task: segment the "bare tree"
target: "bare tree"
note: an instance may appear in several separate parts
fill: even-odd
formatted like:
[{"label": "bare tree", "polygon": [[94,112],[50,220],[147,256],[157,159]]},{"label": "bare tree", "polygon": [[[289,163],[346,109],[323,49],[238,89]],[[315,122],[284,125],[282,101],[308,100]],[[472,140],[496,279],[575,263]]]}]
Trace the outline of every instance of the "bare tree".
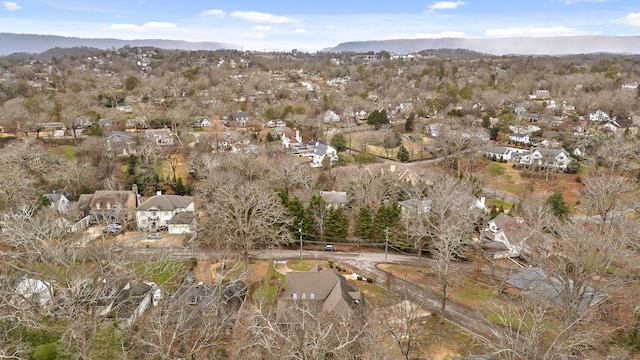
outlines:
[{"label": "bare tree", "polygon": [[204,245],[235,250],[248,262],[250,251],[259,248],[270,248],[293,241],[287,227],[291,225],[291,220],[274,192],[261,187],[253,183],[237,184],[229,183],[216,183],[212,178],[198,189],[204,200],[202,226],[201,232],[204,236],[199,237]]},{"label": "bare tree", "polygon": [[371,357],[370,348],[374,348],[371,340],[368,322],[358,314],[349,315],[345,314],[327,313],[307,302],[299,301],[287,312],[281,312],[279,320],[275,312],[268,311],[265,307],[255,308],[247,317],[245,326],[247,334],[245,346],[240,347],[240,354],[245,353],[265,359],[279,359],[284,357],[294,359],[316,359],[328,357],[335,359],[351,359],[354,354],[361,354],[365,358]]},{"label": "bare tree", "polygon": [[425,226],[422,230],[428,233],[433,245],[432,254],[436,261],[436,267],[437,279],[442,293],[441,322],[444,323],[447,297],[449,288],[452,284],[455,269],[452,263],[463,256],[463,247],[470,239],[474,228],[473,215],[473,208],[475,201],[468,184],[452,177],[443,177],[435,181],[427,196],[430,201],[429,210],[423,214]]},{"label": "bare tree", "polygon": [[599,216],[601,224],[603,228],[608,225],[611,225],[615,211],[619,210],[627,195],[636,189],[636,185],[627,178],[619,175],[613,175],[597,172],[591,174],[583,179],[584,188],[581,195],[582,203],[588,214],[595,214]]}]

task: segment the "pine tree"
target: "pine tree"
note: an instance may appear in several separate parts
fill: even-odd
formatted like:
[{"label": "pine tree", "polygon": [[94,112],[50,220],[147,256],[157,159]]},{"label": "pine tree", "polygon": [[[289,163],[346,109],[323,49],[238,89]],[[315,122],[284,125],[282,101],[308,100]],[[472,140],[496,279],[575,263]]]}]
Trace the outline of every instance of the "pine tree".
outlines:
[{"label": "pine tree", "polygon": [[391,230],[397,227],[399,223],[400,215],[401,211],[399,206],[397,202],[387,205],[381,205],[378,209],[376,213],[373,229],[373,233],[372,237],[376,240],[381,241],[385,239],[385,233],[387,229]]},{"label": "pine tree", "polygon": [[402,162],[408,162],[410,158],[410,155],[408,151],[404,146],[405,145],[400,145],[400,147],[397,153],[397,159]]},{"label": "pine tree", "polygon": [[372,213],[371,209],[367,206],[362,206],[359,210],[355,226],[355,236],[356,236],[365,241],[371,240],[372,234],[372,228],[373,222],[372,217]]},{"label": "pine tree", "polygon": [[348,234],[349,223],[349,219],[345,212],[344,213],[344,208],[342,206],[335,208],[331,208],[328,213],[325,222],[325,234],[327,238],[331,241],[345,241]]},{"label": "pine tree", "polygon": [[313,228],[313,223],[311,217],[309,213],[305,208],[303,204],[298,197],[294,197],[289,199],[286,205],[287,211],[289,215],[294,219],[290,227],[290,233],[296,237],[300,235],[300,231],[301,229],[303,238],[308,239],[311,232]]},{"label": "pine tree", "polygon": [[553,214],[558,218],[564,220],[568,218],[571,212],[570,206],[564,199],[563,195],[561,191],[555,191],[550,197],[546,199],[545,204],[550,207]]}]

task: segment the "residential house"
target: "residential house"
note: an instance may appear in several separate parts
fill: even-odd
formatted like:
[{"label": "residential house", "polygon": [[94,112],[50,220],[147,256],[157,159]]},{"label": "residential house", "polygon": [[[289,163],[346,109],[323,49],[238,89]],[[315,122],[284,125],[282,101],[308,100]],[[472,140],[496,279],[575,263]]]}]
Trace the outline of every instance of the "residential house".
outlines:
[{"label": "residential house", "polygon": [[214,284],[204,283],[199,283],[195,285],[188,283],[179,289],[172,297],[172,303],[170,307],[172,313],[181,313],[181,319],[187,326],[191,323],[195,323],[203,316],[212,316],[216,317],[218,321],[224,324],[225,335],[230,335],[231,331],[234,327],[247,295],[248,291],[248,286],[240,280],[233,281],[223,281]]},{"label": "residential house", "polygon": [[527,167],[534,165],[544,168],[548,167],[557,170],[566,170],[572,159],[567,151],[561,148],[557,149],[541,147],[538,147],[530,151],[530,154],[522,156],[519,163]]},{"label": "residential house", "polygon": [[[137,228],[143,231],[156,231],[160,229],[166,229],[170,220],[180,213],[187,212],[194,214],[195,212],[194,198],[189,196],[169,195],[164,195],[158,192],[158,194],[150,198],[137,207],[135,211]],[[191,222],[184,224],[189,217],[180,217],[173,222],[174,227],[174,231],[185,231],[181,233],[187,233],[191,232],[190,227],[183,225],[190,225],[195,218],[192,214]]]},{"label": "residential house", "polygon": [[547,100],[550,98],[550,94],[549,90],[543,89],[537,89],[528,97],[533,100]]},{"label": "residential house", "polygon": [[347,200],[347,192],[338,192],[333,190],[331,191],[320,191],[320,194],[324,200],[327,208],[337,208],[341,206],[346,206]]},{"label": "residential house", "polygon": [[163,146],[172,146],[174,143],[173,138],[174,140],[173,134],[170,129],[166,128],[160,129],[146,129],[144,132],[144,138],[152,141],[156,143],[156,145]]},{"label": "residential house", "polygon": [[104,135],[107,140],[107,149],[119,155],[126,156],[136,153],[136,139],[134,134],[128,132],[120,131],[113,131]]},{"label": "residential house", "polygon": [[244,127],[248,125],[249,121],[249,117],[248,113],[244,112],[238,112],[228,115],[224,115],[223,120],[224,124],[228,126],[239,127]]},{"label": "residential house", "polygon": [[518,257],[520,254],[524,246],[523,242],[524,240],[520,227],[523,221],[503,213],[500,214],[488,222],[488,227],[483,232],[483,238],[494,242],[498,242],[504,245],[504,249],[498,250],[494,247],[490,252],[490,256],[493,258],[512,257]]},{"label": "residential house", "polygon": [[523,144],[530,144],[530,135],[528,134],[514,133],[510,133],[509,138],[510,141]]},{"label": "residential house", "polygon": [[425,125],[426,134],[432,137],[438,137],[438,134],[442,125],[441,123],[435,123],[433,124]]},{"label": "residential house", "polygon": [[317,265],[307,272],[288,272],[286,275],[286,289],[281,293],[277,303],[277,317],[279,322],[284,323],[291,323],[299,320],[291,317],[288,310],[293,307],[296,302],[306,302],[312,309],[326,313],[334,313],[340,315],[346,315],[355,313],[361,310],[362,302],[361,292],[356,288],[348,284],[344,276],[338,274],[331,269],[324,269]]},{"label": "residential house", "polygon": [[330,110],[327,110],[323,116],[323,122],[326,123],[338,122],[340,121],[340,117],[337,114]]},{"label": "residential house", "polygon": [[549,275],[541,268],[523,268],[508,279],[506,283],[516,289],[522,296],[532,296],[536,298],[545,300],[563,305],[563,299],[571,301],[581,313],[589,307],[596,306],[607,300],[608,296],[606,293],[596,291],[592,288],[586,285],[580,285],[580,288],[575,288],[573,280]]},{"label": "residential house", "polygon": [[322,167],[323,160],[327,157],[330,161],[331,166],[336,163],[338,159],[337,150],[331,146],[316,142],[311,159],[311,167]]},{"label": "residential house", "polygon": [[598,109],[598,110],[594,112],[589,114],[589,119],[592,121],[602,122],[603,121],[610,121],[610,116],[606,113],[601,110]]},{"label": "residential house", "polygon": [[539,114],[532,113],[530,114],[525,115],[525,119],[529,122],[531,123],[535,123],[539,122],[541,118]]},{"label": "residential house", "polygon": [[508,147],[489,146],[485,152],[485,156],[490,159],[496,161],[508,161],[512,160],[514,154],[517,153],[517,149]]},{"label": "residential house", "polygon": [[431,207],[432,200],[428,199],[424,199],[420,200],[414,199],[410,199],[398,202],[402,214],[409,214],[413,215],[418,214],[424,214],[428,213]]},{"label": "residential house", "polygon": [[196,222],[197,218],[195,212],[187,211],[179,212],[166,222],[167,230],[168,234],[191,234],[195,232],[196,226]]},{"label": "residential house", "polygon": [[49,200],[50,206],[54,209],[60,214],[66,214],[69,210],[70,200],[62,194],[58,193],[55,190],[51,192],[53,193],[45,194],[44,193],[44,197]]},{"label": "residential house", "polygon": [[77,205],[83,216],[90,215],[94,221],[104,219],[118,221],[126,221],[135,217],[135,210],[139,202],[139,196],[137,193],[137,188],[134,184],[134,188],[130,191],[121,191],[99,190],[92,194],[85,194],[81,195]]},{"label": "residential house", "polygon": [[622,133],[633,125],[633,121],[630,119],[617,119],[615,118],[608,121],[601,121],[598,125],[599,129],[616,133]]}]

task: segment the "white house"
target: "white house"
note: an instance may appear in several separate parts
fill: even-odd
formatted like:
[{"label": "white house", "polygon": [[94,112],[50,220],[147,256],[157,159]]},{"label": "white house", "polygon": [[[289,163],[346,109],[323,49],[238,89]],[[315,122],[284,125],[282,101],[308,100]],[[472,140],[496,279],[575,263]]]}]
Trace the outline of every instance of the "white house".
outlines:
[{"label": "white house", "polygon": [[528,134],[514,133],[510,133],[509,138],[510,140],[515,142],[524,144],[528,144],[531,142],[530,139],[530,135]]},{"label": "white house", "polygon": [[162,195],[159,191],[158,194],[150,198],[141,204],[136,210],[136,220],[138,229],[145,231],[155,231],[167,227],[169,221],[182,212],[188,212],[195,213],[194,198],[189,196],[169,195]]},{"label": "white house", "polygon": [[325,157],[329,158],[332,165],[338,160],[337,150],[331,146],[316,142],[316,144],[311,160],[311,167],[322,167],[322,163]]},{"label": "white house", "polygon": [[332,111],[330,110],[329,110],[324,114],[323,119],[323,120],[325,123],[338,122],[340,121],[340,117]]},{"label": "white house", "polygon": [[69,208],[70,200],[63,195],[54,191],[51,193],[43,195],[51,202],[51,207],[55,209],[59,214],[66,214]]},{"label": "white house", "polygon": [[569,163],[571,163],[572,159],[567,151],[563,149],[555,149],[540,147],[532,150],[530,154],[524,155],[520,160],[520,164],[527,166],[535,165],[553,168],[559,170],[566,170]]},{"label": "white house", "polygon": [[589,114],[589,119],[592,121],[608,121],[610,120],[610,116],[606,113],[600,110],[598,110],[594,112]]},{"label": "white house", "polygon": [[516,229],[522,221],[501,212],[498,216],[488,222],[488,226],[484,231],[484,238],[486,239],[504,244],[507,250],[506,254],[495,254],[496,257],[515,257],[519,256],[522,249],[522,237],[517,233]]}]

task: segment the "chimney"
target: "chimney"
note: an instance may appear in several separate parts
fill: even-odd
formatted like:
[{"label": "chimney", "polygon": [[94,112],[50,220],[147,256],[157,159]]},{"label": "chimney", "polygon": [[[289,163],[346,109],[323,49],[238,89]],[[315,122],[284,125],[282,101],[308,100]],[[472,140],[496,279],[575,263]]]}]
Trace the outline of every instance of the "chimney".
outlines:
[{"label": "chimney", "polygon": [[157,190],[157,196],[163,195],[162,194],[161,190]]},{"label": "chimney", "polygon": [[296,133],[295,138],[297,142],[302,142],[302,141],[299,130],[296,130]]}]

